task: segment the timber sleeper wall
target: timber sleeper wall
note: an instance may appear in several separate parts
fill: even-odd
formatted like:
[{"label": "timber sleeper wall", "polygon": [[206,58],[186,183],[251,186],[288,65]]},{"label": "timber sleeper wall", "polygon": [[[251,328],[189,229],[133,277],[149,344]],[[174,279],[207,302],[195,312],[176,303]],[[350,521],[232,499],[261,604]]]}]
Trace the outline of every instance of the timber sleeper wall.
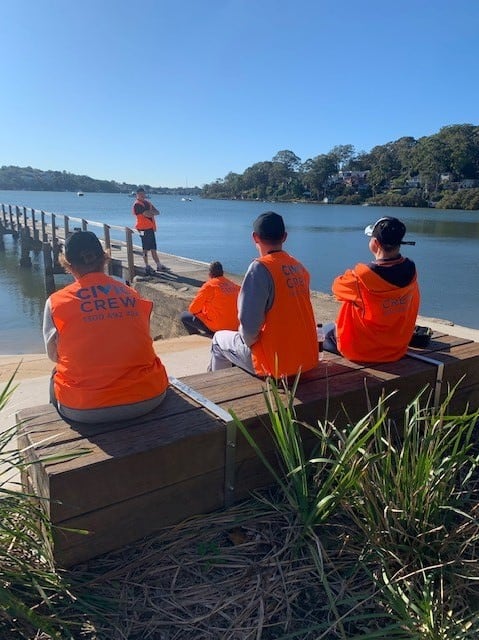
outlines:
[{"label": "timber sleeper wall", "polygon": [[[53,556],[61,566],[73,565],[127,544],[191,516],[209,512],[248,496],[250,491],[270,483],[271,478],[251,448],[240,434],[234,434],[234,428],[178,389],[170,387],[164,402],[157,410],[135,421],[75,427],[64,422],[49,404],[18,413],[20,442],[31,465],[23,481],[43,497],[54,528]],[[297,389],[294,402],[298,419],[312,425],[323,419],[334,420],[339,428],[364,416],[369,408],[368,400],[374,404],[382,393],[397,391],[389,403],[391,418],[400,418],[406,405],[426,386],[439,390],[437,401],[446,396],[449,386],[459,384],[451,409],[461,413],[468,402],[472,410],[479,407],[479,344],[448,336],[439,336],[433,341],[428,349],[418,351],[437,364],[405,356],[400,362],[374,366],[360,366],[328,353],[316,369],[304,375]],[[264,383],[235,367],[229,370],[183,378],[182,382],[226,412],[231,408],[248,428],[270,461],[275,460],[263,395]],[[441,386],[437,387],[439,364],[443,364]],[[87,530],[89,534],[83,535],[70,529]]]}]

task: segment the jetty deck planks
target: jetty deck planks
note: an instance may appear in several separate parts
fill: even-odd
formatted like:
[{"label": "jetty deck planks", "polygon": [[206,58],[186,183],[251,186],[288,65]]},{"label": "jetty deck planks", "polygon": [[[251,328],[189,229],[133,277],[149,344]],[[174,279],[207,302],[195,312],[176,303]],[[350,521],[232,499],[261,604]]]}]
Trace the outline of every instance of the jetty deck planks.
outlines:
[{"label": "jetty deck planks", "polygon": [[[59,565],[70,566],[127,544],[186,518],[221,508],[225,505],[225,477],[234,478],[234,500],[246,498],[250,491],[270,483],[271,478],[247,442],[238,434],[233,458],[227,454],[227,429],[222,421],[177,389],[170,388],[163,404],[147,416],[110,425],[68,425],[49,404],[18,413],[20,445],[28,462],[33,462],[22,479],[26,487],[30,486],[42,497],[55,528],[52,553]],[[438,371],[436,364],[407,357],[396,363],[362,366],[327,353],[317,368],[303,376],[295,394],[294,403],[299,421],[315,425],[318,420],[334,420],[337,426],[344,427],[363,416],[382,394],[394,393],[389,403],[391,418],[400,418],[406,405],[425,387],[435,388]],[[271,440],[263,395],[266,384],[235,367],[230,370],[185,377],[181,381],[227,411],[233,410],[249,429],[270,461],[275,462],[274,448]],[[450,387],[458,385],[451,409],[458,412],[479,407],[479,343],[446,335],[436,335],[428,348],[416,352],[445,365],[440,398],[445,397]],[[305,443],[313,443],[309,432],[305,427]],[[83,535],[70,529],[88,530],[89,534]]]}]

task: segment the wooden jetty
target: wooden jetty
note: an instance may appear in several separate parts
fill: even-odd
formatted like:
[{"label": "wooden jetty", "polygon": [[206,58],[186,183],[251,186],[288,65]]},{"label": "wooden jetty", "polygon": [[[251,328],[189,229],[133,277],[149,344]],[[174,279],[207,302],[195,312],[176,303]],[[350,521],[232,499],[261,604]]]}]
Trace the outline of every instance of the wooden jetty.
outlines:
[{"label": "wooden jetty", "polygon": [[[121,277],[130,283],[136,275],[143,272],[142,250],[132,242],[136,230],[129,227],[118,226],[32,208],[8,204],[0,204],[0,241],[7,233],[19,239],[21,246],[20,266],[26,268],[33,266],[30,256],[30,251],[43,251],[46,293],[50,295],[55,289],[54,274],[64,272],[57,259],[67,237],[75,230],[94,231],[111,257],[108,267],[109,274]],[[118,238],[112,238],[112,230]]]}]

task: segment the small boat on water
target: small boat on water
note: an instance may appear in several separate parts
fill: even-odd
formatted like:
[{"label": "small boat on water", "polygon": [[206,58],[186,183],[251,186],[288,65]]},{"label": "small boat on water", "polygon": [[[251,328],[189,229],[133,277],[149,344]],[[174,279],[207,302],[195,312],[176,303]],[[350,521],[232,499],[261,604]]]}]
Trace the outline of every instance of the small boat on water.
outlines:
[{"label": "small boat on water", "polygon": [[80,191],[78,193],[77,191],[77,196],[79,197],[84,196],[84,193]]},{"label": "small boat on water", "polygon": [[181,201],[185,202],[189,201],[187,202],[191,202],[192,200],[192,198],[188,197],[184,198],[186,197],[182,197],[181,200]]}]

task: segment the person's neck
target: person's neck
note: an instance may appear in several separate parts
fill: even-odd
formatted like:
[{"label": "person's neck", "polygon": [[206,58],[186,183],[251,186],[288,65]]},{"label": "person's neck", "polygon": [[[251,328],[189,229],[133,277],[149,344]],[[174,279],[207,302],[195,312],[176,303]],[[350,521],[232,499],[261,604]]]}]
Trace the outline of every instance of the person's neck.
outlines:
[{"label": "person's neck", "polygon": [[258,249],[261,257],[263,257],[271,253],[275,252],[282,251],[282,244],[276,245],[275,245],[258,244]]},{"label": "person's neck", "polygon": [[92,269],[94,270],[90,270],[86,269],[71,269],[71,272],[75,279],[79,280],[81,278],[91,274],[99,273],[104,274],[104,270]]},{"label": "person's neck", "polygon": [[386,252],[382,248],[378,249],[374,255],[376,261],[387,260],[392,260],[398,258],[400,255],[400,251],[398,250],[390,252]]}]

